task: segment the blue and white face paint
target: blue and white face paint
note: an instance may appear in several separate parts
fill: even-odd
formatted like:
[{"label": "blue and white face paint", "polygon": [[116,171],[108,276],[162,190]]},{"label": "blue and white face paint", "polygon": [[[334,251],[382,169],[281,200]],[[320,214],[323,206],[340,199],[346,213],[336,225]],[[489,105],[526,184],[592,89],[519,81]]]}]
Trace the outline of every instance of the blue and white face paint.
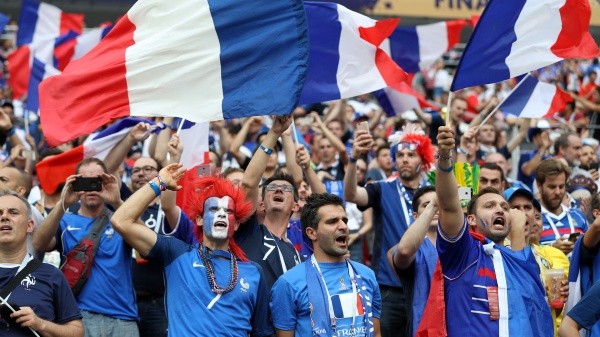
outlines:
[{"label": "blue and white face paint", "polygon": [[203,224],[203,231],[204,235],[213,239],[222,240],[230,238],[233,234],[235,229],[235,213],[233,200],[228,196],[220,198],[216,197],[211,197],[206,200],[204,205]]}]

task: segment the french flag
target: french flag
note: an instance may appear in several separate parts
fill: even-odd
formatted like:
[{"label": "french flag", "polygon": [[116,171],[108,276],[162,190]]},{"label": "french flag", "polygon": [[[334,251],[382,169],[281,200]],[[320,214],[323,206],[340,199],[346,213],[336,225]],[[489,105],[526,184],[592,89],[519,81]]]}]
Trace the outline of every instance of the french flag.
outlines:
[{"label": "french flag", "polygon": [[490,0],[476,25],[460,61],[450,91],[454,91],[471,86],[499,82],[557,62],[567,58],[591,58],[600,55],[598,47],[589,31],[591,12],[589,0]]},{"label": "french flag", "polygon": [[12,89],[12,97],[16,99],[22,99],[26,94],[28,89],[33,57],[31,49],[27,44],[12,51],[7,57],[9,77],[8,81],[9,85]]},{"label": "french flag", "polygon": [[2,33],[3,32],[5,27],[8,23],[9,21],[9,17],[1,13],[0,14],[0,33]]},{"label": "french flag", "polygon": [[83,31],[84,23],[84,14],[65,13],[57,7],[52,5],[34,0],[23,0],[19,20],[19,28],[16,40],[18,46],[29,44],[36,46],[42,45],[49,39],[53,39],[70,31],[73,31],[79,34]]},{"label": "french flag", "polygon": [[116,118],[130,116],[166,116],[181,117],[194,122],[200,122],[269,114],[281,115],[290,113],[297,104],[305,76],[308,56],[308,38],[303,3],[299,0],[264,0],[258,1],[212,0],[139,0],[96,47],[83,57],[71,63],[62,74],[45,79],[40,86],[40,102],[41,120],[47,142],[53,146],[90,132]]},{"label": "french flag", "polygon": [[[54,194],[60,186],[71,175],[75,174],[75,167],[82,159],[93,157],[103,160],[107,157],[109,152],[125,137],[134,126],[141,122],[153,124],[151,121],[137,118],[127,118],[118,121],[104,130],[86,140],[83,144],[61,154],[47,158],[36,164],[36,170],[40,183],[41,187],[46,194]],[[159,132],[163,126],[161,126],[153,132]]]},{"label": "french flag", "polygon": [[99,43],[110,31],[114,27],[112,25],[92,29],[72,38],[68,35],[55,43],[54,55],[56,68],[62,71],[69,63],[82,57]]},{"label": "french flag", "polygon": [[394,61],[407,72],[414,73],[427,69],[446,52],[454,47],[460,40],[460,35],[464,26],[467,24],[466,20],[453,20],[409,27],[397,27],[387,41],[388,46],[384,47],[389,53]]},{"label": "french flag", "polygon": [[422,109],[429,108],[429,109],[438,110],[438,107],[427,102],[424,96],[418,92],[405,82],[396,88],[385,88],[374,92],[374,96],[376,97],[387,116],[393,116],[401,114],[407,111],[418,107]]},{"label": "french flag", "polygon": [[371,9],[376,5],[377,1],[378,0],[339,0],[329,1],[323,0],[323,2],[334,2],[339,4],[349,9],[354,11],[358,11],[362,10],[366,8]]},{"label": "french flag", "polygon": [[356,96],[386,87],[397,85],[407,79],[407,75],[390,57],[380,46],[391,34],[397,26],[399,19],[392,19],[376,21],[348,9],[338,4],[322,2],[308,2],[304,4],[307,19],[310,44],[310,54],[306,79],[300,98],[300,104],[307,104]]},{"label": "french flag", "polygon": [[550,116],[554,113],[564,110],[566,103],[574,100],[568,93],[562,90],[555,85],[538,81],[535,77],[530,76],[526,76],[513,90],[500,106],[499,110],[505,113],[509,113],[519,117],[528,118],[540,118]]},{"label": "french flag", "polygon": [[39,99],[38,92],[39,84],[46,78],[56,75],[60,74],[60,71],[55,68],[51,65],[44,63],[37,58],[33,57],[29,81],[28,86],[26,104],[26,110],[33,112],[37,114],[39,111]]}]

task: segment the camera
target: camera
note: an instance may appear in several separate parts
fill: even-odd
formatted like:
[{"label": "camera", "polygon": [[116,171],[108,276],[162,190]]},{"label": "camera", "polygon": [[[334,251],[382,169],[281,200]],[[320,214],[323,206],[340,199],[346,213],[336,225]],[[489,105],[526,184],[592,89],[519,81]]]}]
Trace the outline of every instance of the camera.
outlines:
[{"label": "camera", "polygon": [[76,177],[75,181],[72,184],[73,191],[80,192],[78,191],[87,192],[91,192],[93,191],[98,192],[102,190],[102,182],[101,177]]},{"label": "camera", "polygon": [[[3,304],[1,305],[0,306],[0,317],[6,322],[10,325],[18,325],[15,319],[9,316],[13,313],[13,309],[12,311],[7,304]],[[13,303],[9,303],[10,307],[14,308],[14,312],[20,310],[19,306]]]}]

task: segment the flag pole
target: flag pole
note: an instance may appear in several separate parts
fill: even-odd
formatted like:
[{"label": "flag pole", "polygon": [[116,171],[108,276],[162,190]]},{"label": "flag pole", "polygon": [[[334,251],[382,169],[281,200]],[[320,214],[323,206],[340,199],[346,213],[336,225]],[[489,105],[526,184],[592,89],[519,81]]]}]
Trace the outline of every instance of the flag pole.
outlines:
[{"label": "flag pole", "polygon": [[451,126],[450,109],[453,92],[449,90],[447,103],[446,110],[446,120],[445,122],[446,126]]},{"label": "flag pole", "polygon": [[294,140],[297,146],[299,144],[298,135],[295,124],[295,122],[293,114],[291,115],[292,121],[292,122],[290,126],[292,128],[292,132],[294,137]]},{"label": "flag pole", "polygon": [[178,128],[176,134],[178,134],[179,135],[186,120],[187,119],[181,118],[180,121],[180,125],[179,123]]},{"label": "flag pole", "polygon": [[526,78],[530,76],[530,73],[527,73],[523,78],[513,89],[501,102],[496,105],[496,106],[484,119],[475,129],[475,132],[477,132],[481,126],[485,124],[497,111],[502,104],[514,93],[525,80]]}]

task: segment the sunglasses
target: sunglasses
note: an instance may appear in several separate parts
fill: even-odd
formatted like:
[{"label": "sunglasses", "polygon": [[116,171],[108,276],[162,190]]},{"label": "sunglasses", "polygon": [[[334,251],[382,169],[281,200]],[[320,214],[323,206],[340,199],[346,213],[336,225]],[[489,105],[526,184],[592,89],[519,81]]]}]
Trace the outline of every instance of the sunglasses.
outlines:
[{"label": "sunglasses", "polygon": [[406,142],[402,142],[398,144],[398,151],[403,150],[405,150],[416,151],[419,145],[415,143]]},{"label": "sunglasses", "polygon": [[270,184],[266,186],[266,190],[269,191],[275,191],[280,189],[281,190],[285,192],[293,192],[293,187],[289,185],[286,185]]}]

